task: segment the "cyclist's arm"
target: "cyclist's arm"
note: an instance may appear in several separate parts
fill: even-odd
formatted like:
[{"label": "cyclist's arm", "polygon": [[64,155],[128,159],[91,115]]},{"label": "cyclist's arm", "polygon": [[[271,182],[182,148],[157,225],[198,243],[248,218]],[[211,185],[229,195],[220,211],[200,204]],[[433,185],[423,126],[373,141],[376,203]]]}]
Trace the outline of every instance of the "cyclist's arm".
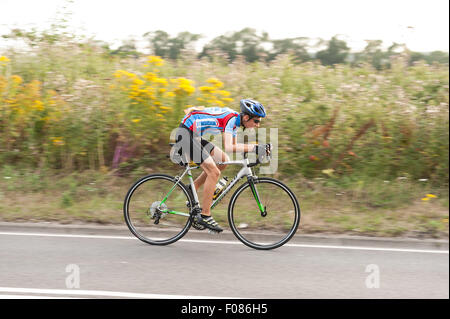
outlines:
[{"label": "cyclist's arm", "polygon": [[237,143],[237,138],[233,136],[233,134],[232,133],[224,132],[223,135],[223,143],[225,152],[250,152],[254,151],[255,145],[256,144],[245,144]]}]

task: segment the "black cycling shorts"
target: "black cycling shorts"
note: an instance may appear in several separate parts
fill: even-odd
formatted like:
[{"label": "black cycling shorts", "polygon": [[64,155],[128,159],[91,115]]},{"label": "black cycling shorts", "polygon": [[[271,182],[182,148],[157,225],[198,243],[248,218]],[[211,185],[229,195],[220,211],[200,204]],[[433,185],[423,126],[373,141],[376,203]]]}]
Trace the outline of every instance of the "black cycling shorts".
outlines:
[{"label": "black cycling shorts", "polygon": [[183,156],[187,156],[189,160],[190,160],[199,165],[203,163],[205,159],[209,157],[211,153],[215,146],[210,142],[202,138],[187,128],[184,124],[180,124],[177,130],[175,139],[176,143],[174,147],[178,147],[178,153]]}]

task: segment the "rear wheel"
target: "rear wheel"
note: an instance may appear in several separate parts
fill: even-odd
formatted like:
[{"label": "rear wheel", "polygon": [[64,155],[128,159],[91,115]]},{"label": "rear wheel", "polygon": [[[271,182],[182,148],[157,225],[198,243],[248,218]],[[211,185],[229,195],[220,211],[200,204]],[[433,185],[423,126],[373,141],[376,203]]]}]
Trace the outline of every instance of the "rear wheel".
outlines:
[{"label": "rear wheel", "polygon": [[130,189],[126,195],[123,208],[125,221],[131,232],[138,238],[144,242],[154,245],[166,245],[174,242],[182,238],[187,232],[191,225],[191,219],[189,216],[189,207],[193,207],[193,201],[189,195],[185,185],[181,181],[176,184],[177,180],[171,176],[163,174],[153,174],[142,178],[135,183]]},{"label": "rear wheel", "polygon": [[[298,227],[300,220],[300,208],[294,193],[285,185],[280,181],[270,178],[258,178],[247,182],[237,189],[230,201],[228,209],[228,218],[231,229],[237,238],[246,245],[253,248],[266,250],[276,248],[281,246],[288,242],[294,235]],[[260,199],[259,205],[255,197]]]}]

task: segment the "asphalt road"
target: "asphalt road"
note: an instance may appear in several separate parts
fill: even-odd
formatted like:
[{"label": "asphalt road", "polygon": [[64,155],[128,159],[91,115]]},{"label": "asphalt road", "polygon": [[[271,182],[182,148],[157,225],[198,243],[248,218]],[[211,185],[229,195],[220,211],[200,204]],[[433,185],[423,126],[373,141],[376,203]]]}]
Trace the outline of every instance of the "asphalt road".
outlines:
[{"label": "asphalt road", "polygon": [[271,251],[259,251],[247,247],[233,238],[208,235],[187,236],[183,240],[168,246],[152,246],[141,242],[125,232],[99,232],[94,229],[82,230],[16,228],[0,227],[0,298],[72,297],[81,298],[283,298],[292,299],[327,298],[449,298],[449,261],[448,248],[424,248],[412,243],[395,248],[390,245],[374,245],[370,242],[358,241],[349,242],[344,245],[328,244],[314,238],[302,243],[300,235],[288,245]]}]

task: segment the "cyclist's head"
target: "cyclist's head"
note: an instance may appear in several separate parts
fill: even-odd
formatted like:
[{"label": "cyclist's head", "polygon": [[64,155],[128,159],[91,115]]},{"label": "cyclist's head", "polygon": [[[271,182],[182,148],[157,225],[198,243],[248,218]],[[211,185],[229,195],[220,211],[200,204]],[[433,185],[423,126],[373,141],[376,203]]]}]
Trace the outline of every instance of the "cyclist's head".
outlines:
[{"label": "cyclist's head", "polygon": [[241,123],[244,128],[252,128],[259,127],[259,124],[262,118],[266,116],[266,113],[263,105],[255,100],[247,99],[243,99],[240,101],[241,117]]},{"label": "cyclist's head", "polygon": [[249,115],[252,117],[260,117],[264,118],[266,115],[265,109],[263,105],[257,101],[249,99],[243,99],[241,100],[240,101],[240,109],[242,113]]}]

